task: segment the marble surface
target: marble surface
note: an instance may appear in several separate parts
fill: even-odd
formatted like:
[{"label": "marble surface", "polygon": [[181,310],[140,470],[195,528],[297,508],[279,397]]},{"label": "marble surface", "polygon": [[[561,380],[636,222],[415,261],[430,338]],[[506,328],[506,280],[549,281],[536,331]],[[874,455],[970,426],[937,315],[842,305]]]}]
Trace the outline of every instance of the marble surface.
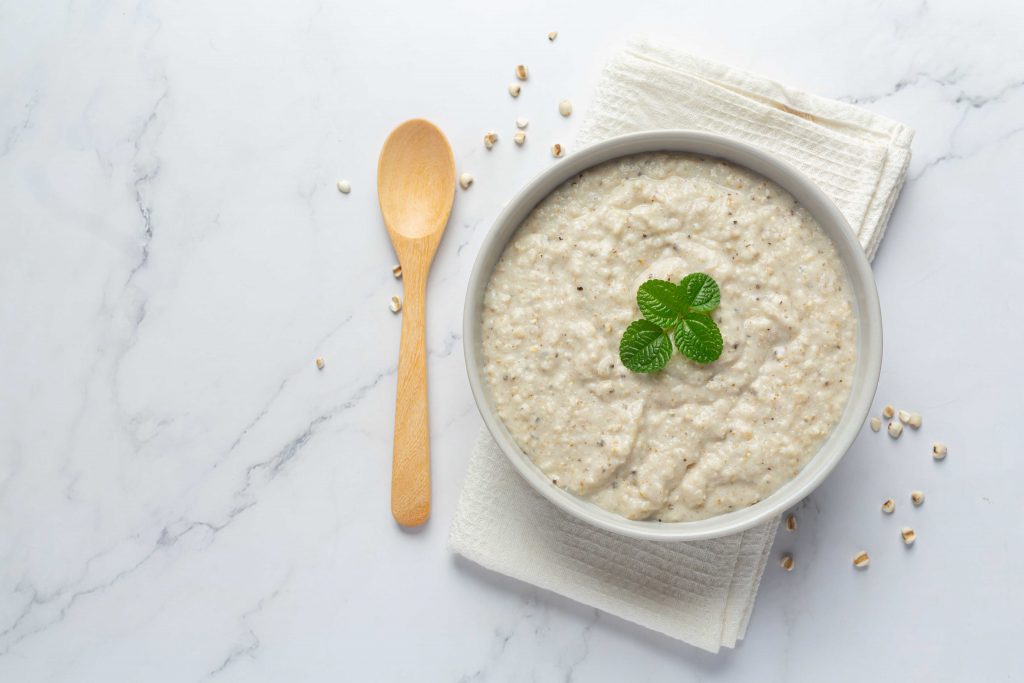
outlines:
[{"label": "marble surface", "polygon": [[[1019,3],[673,3],[336,3],[302,0],[292,3],[0,2],[0,681],[381,680],[1014,680],[1024,677],[1021,504],[1022,461],[1014,428],[1020,411],[1024,181],[1024,10]],[[921,410],[926,426],[896,442],[866,430],[834,474],[799,510],[797,533],[780,532],[773,557],[792,551],[798,564],[791,574],[770,562],[745,642],[714,656],[452,558],[444,544],[470,446],[480,426],[464,374],[460,334],[462,297],[472,258],[489,223],[518,186],[552,162],[547,145],[572,141],[602,59],[633,32],[669,37],[690,50],[900,119],[917,129],[911,175],[875,263],[885,322],[886,353],[878,398]],[[433,119],[450,135],[459,168],[477,180],[457,201],[433,271],[427,311],[435,510],[429,525],[415,534],[396,529],[387,509],[399,320],[386,305],[400,287],[375,202],[377,149],[392,126],[413,115]],[[531,79],[517,101],[504,91],[517,62],[531,66]],[[531,118],[526,147],[511,144],[515,116]],[[873,554],[869,571],[853,572],[849,558],[862,547]],[[949,459],[936,465],[928,454],[932,438],[949,443]],[[905,550],[896,529],[906,523],[919,531],[916,546]],[[489,127],[504,137],[489,154],[480,142]],[[559,99],[572,98],[576,113],[566,121],[556,111]],[[880,515],[878,504],[890,495],[898,501],[894,517]],[[927,493],[925,506],[913,510],[908,492]],[[341,177],[353,183],[346,197],[333,187]]]}]

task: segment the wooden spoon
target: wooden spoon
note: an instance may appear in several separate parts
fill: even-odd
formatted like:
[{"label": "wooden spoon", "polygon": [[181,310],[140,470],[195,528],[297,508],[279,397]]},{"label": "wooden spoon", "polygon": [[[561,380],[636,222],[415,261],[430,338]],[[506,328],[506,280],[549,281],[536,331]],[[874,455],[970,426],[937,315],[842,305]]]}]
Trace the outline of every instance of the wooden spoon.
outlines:
[{"label": "wooden spoon", "polygon": [[378,163],[378,198],[383,218],[402,269],[405,296],[398,368],[391,504],[394,519],[401,525],[417,526],[426,522],[430,509],[430,477],[425,335],[425,295],[429,269],[448,220],[454,198],[455,178],[453,154],[445,136],[436,126],[422,119],[412,119],[398,126],[385,141]]}]

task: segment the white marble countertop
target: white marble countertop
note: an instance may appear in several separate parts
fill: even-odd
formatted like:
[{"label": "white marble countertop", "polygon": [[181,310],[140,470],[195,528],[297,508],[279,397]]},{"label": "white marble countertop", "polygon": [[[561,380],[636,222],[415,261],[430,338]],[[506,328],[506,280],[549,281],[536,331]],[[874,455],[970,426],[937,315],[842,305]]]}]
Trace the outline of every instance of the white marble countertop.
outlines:
[{"label": "white marble countertop", "polygon": [[[1021,405],[1024,176],[1024,17],[1020,3],[897,2],[825,7],[825,3],[565,3],[327,3],[307,0],[291,3],[68,3],[7,3],[0,11],[0,681],[375,680],[1009,680],[1024,677],[1021,520],[1023,467],[1014,429]],[[671,38],[693,51],[900,119],[917,129],[911,174],[875,264],[883,306],[887,349],[878,399],[921,410],[926,427],[895,442],[866,430],[838,469],[799,511],[799,531],[779,534],[773,557],[792,551],[798,567],[790,574],[769,563],[747,637],[735,650],[711,655],[452,558],[444,545],[470,446],[481,424],[464,377],[460,328],[463,291],[478,244],[500,207],[522,183],[552,162],[547,145],[572,140],[604,55],[638,31]],[[435,510],[419,534],[397,530],[387,510],[399,318],[388,311],[394,257],[377,212],[374,175],[379,146],[392,126],[413,115],[431,118],[449,134],[459,167],[477,179],[458,199],[433,271],[427,312]],[[531,66],[531,81],[517,101],[504,92],[516,62]],[[516,115],[531,118],[527,146],[510,144]],[[862,547],[873,554],[869,571],[853,572],[849,558]],[[928,455],[932,438],[950,444],[950,458],[938,465]],[[902,523],[916,527],[919,541],[906,551],[896,533]],[[485,153],[480,136],[491,127],[505,134],[497,149]],[[898,500],[896,519],[882,517],[877,505],[889,495]],[[929,496],[920,510],[909,506],[909,491],[920,488]],[[572,98],[574,117],[560,119],[555,103]],[[340,177],[352,181],[350,196],[334,190]]]}]

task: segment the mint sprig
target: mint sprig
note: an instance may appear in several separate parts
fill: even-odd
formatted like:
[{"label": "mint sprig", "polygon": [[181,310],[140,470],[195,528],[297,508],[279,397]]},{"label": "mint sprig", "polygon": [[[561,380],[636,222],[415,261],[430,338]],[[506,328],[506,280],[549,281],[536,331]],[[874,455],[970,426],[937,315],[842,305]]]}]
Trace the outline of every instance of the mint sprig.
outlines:
[{"label": "mint sprig", "polygon": [[637,293],[637,304],[644,318],[633,322],[627,327],[620,341],[620,358],[624,366],[632,371],[642,373],[656,372],[664,368],[671,356],[673,343],[681,354],[700,364],[710,363],[719,358],[723,348],[723,338],[710,313],[720,305],[720,288],[713,278],[703,273],[693,273],[683,278],[679,285],[664,280],[652,279],[641,284]]}]

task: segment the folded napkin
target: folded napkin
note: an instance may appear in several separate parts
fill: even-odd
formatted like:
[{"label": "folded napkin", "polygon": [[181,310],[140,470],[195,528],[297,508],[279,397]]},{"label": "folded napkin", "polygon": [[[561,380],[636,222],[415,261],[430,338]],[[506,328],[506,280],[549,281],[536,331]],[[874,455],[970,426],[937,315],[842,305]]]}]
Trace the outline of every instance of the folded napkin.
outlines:
[{"label": "folded napkin", "polygon": [[[732,647],[744,635],[779,520],[724,538],[684,544],[633,540],[590,527],[561,512],[531,489],[517,474],[486,430],[482,430],[472,454],[449,539],[451,550],[485,567],[557,593],[715,653],[722,645]],[[851,105],[794,90],[757,76],[641,40],[634,40],[606,66],[598,85],[595,100],[577,141],[579,146],[625,133],[656,129],[696,129],[730,136],[769,150],[814,179],[848,219],[869,258],[873,257],[908,169],[912,129]]]}]

